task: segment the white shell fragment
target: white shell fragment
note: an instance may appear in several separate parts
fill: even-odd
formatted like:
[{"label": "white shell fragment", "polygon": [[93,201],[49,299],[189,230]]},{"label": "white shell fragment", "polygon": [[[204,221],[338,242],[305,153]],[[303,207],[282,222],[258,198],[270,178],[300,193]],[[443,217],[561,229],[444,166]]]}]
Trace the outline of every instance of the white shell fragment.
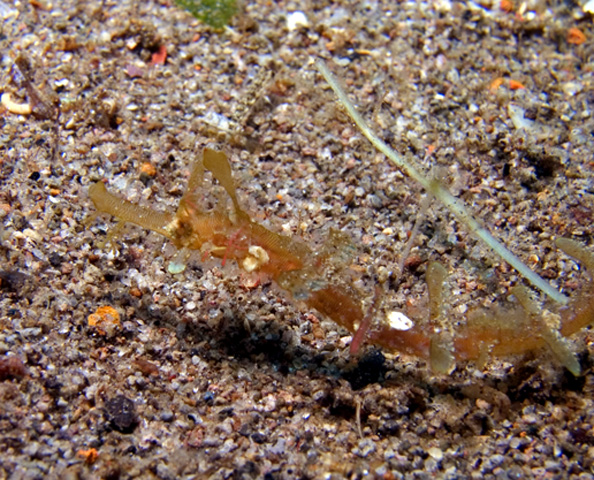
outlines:
[{"label": "white shell fragment", "polygon": [[408,330],[414,326],[414,322],[401,312],[396,311],[392,311],[387,314],[387,320],[391,328],[398,330],[404,331]]},{"label": "white shell fragment", "polygon": [[534,128],[535,122],[532,120],[525,118],[525,110],[521,107],[517,105],[509,103],[508,108],[508,113],[513,124],[515,128],[519,130],[522,129],[530,130],[530,129]]},{"label": "white shell fragment", "polygon": [[245,271],[249,273],[254,271],[258,269],[269,261],[269,256],[267,252],[262,247],[258,246],[250,246],[248,252],[249,250],[249,255],[243,261],[242,265]]},{"label": "white shell fragment", "polygon": [[1,104],[11,113],[16,114],[24,115],[28,115],[32,113],[32,108],[30,104],[26,103],[17,103],[12,100],[9,93],[3,93],[0,99]]},{"label": "white shell fragment", "polygon": [[208,124],[222,131],[227,132],[231,132],[233,127],[232,122],[228,118],[221,114],[216,113],[209,110],[203,117],[203,121]]},{"label": "white shell fragment", "polygon": [[182,273],[186,268],[186,267],[185,263],[177,262],[173,261],[170,261],[168,265],[167,270],[170,274],[174,275]]},{"label": "white shell fragment", "polygon": [[12,4],[14,2],[3,1],[5,0],[0,0],[0,17],[4,19],[6,19],[12,16],[18,17],[19,11],[15,8],[14,8]]},{"label": "white shell fragment", "polygon": [[305,14],[301,11],[290,12],[287,16],[286,23],[288,31],[293,31],[301,27],[309,27],[309,22]]},{"label": "white shell fragment", "polygon": [[594,0],[590,0],[584,4],[582,8],[583,12],[587,13],[594,14]]}]

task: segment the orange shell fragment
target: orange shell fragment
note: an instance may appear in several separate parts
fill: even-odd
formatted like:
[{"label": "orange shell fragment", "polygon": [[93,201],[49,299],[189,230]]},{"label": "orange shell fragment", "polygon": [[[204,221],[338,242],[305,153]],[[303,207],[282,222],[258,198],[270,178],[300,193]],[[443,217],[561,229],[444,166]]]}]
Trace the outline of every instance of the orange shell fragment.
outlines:
[{"label": "orange shell fragment", "polygon": [[504,82],[504,78],[502,77],[498,77],[492,81],[489,87],[489,88],[492,92],[498,89]]},{"label": "orange shell fragment", "polygon": [[579,29],[575,27],[573,27],[568,30],[567,35],[567,42],[571,44],[578,45],[580,45],[584,43],[587,39],[584,33]]},{"label": "orange shell fragment", "polygon": [[514,80],[510,79],[509,82],[509,87],[512,91],[513,90],[525,89],[525,87],[521,82]]},{"label": "orange shell fragment", "polygon": [[154,177],[157,173],[156,167],[152,164],[148,162],[145,162],[141,165],[140,170],[141,174],[144,174],[150,177]]},{"label": "orange shell fragment", "polygon": [[87,465],[91,465],[97,461],[98,457],[98,452],[95,448],[91,448],[87,450],[82,449],[77,451],[77,456],[82,459],[84,460],[84,461]]},{"label": "orange shell fragment", "polygon": [[500,10],[505,11],[503,12],[509,13],[513,11],[514,7],[514,5],[512,1],[510,0],[501,0],[500,3]]},{"label": "orange shell fragment", "polygon": [[95,328],[100,335],[105,335],[107,334],[112,335],[116,329],[120,327],[120,316],[116,309],[110,306],[102,306],[97,309],[96,312],[89,315],[87,321],[89,327]]}]

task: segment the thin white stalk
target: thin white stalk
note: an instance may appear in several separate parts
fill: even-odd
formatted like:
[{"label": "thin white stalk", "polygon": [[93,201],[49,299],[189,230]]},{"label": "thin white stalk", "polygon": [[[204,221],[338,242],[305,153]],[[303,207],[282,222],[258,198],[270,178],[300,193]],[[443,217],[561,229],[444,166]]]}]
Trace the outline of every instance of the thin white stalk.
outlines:
[{"label": "thin white stalk", "polygon": [[509,250],[476,220],[472,216],[461,200],[453,196],[442,184],[437,181],[426,178],[400,155],[379,138],[368,126],[365,121],[348,98],[345,92],[331,73],[323,61],[318,59],[316,65],[318,69],[335,93],[348,114],[367,139],[394,164],[402,171],[417,182],[444,205],[448,210],[476,236],[483,241],[500,257],[515,269],[530,283],[558,303],[567,304],[569,299],[534,272]]}]

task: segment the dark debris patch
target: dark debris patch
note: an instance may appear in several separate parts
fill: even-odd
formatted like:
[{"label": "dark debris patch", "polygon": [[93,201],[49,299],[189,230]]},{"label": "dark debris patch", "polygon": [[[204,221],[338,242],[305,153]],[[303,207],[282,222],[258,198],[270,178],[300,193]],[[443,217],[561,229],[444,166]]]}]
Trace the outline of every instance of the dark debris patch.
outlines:
[{"label": "dark debris patch", "polygon": [[387,369],[385,363],[385,356],[378,350],[372,350],[360,359],[356,367],[343,373],[343,377],[350,383],[353,390],[359,390],[370,384],[383,382]]},{"label": "dark debris patch", "polygon": [[57,268],[61,266],[64,260],[62,256],[59,253],[55,252],[51,252],[48,256],[48,260],[51,266],[55,268]]},{"label": "dark debris patch", "polygon": [[270,324],[266,329],[252,332],[247,329],[241,315],[227,314],[220,323],[216,333],[218,346],[223,351],[239,359],[247,359],[253,362],[263,362],[272,365],[282,373],[288,373],[293,360],[293,353],[281,339],[286,327],[275,322]]},{"label": "dark debris patch", "polygon": [[19,291],[24,287],[26,283],[29,278],[29,276],[23,273],[14,270],[8,271],[2,270],[0,273],[0,289],[4,291],[15,292]]},{"label": "dark debris patch", "polygon": [[538,179],[548,179],[553,177],[556,172],[560,170],[562,165],[560,160],[556,156],[548,154],[543,151],[526,151],[524,157],[528,164],[534,168],[535,174]]},{"label": "dark debris patch", "polygon": [[122,433],[132,433],[137,425],[138,423],[136,415],[134,402],[123,395],[117,395],[117,396],[109,400],[105,403],[105,408],[107,415],[112,427],[116,430]]},{"label": "dark debris patch", "polygon": [[[582,393],[587,385],[587,375],[576,377],[565,369],[548,371],[544,369],[536,362],[529,362],[520,366],[506,379],[507,393],[512,403],[518,405],[527,402],[544,405],[548,402],[563,399],[570,392]],[[591,363],[588,359],[586,352],[582,352],[578,357],[583,371],[587,371],[590,367]]]}]

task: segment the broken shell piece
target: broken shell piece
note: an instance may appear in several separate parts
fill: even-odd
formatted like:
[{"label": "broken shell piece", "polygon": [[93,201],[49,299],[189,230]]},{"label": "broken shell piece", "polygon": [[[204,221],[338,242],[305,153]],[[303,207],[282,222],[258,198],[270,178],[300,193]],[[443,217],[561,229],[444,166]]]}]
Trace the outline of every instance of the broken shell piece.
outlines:
[{"label": "broken shell piece", "polygon": [[387,314],[387,319],[389,324],[391,328],[404,331],[411,329],[415,324],[405,315],[401,312],[396,311],[392,311]]},{"label": "broken shell piece", "polygon": [[121,325],[120,320],[120,316],[117,310],[110,306],[101,306],[96,311],[96,312],[89,315],[87,320],[88,326],[96,330],[99,335],[106,335],[110,337],[114,335]]},{"label": "broken shell piece", "polygon": [[265,249],[259,246],[250,246],[248,250],[249,254],[243,261],[242,264],[244,270],[249,273],[254,271],[258,269],[269,261],[269,256]]},{"label": "broken shell piece", "polygon": [[168,272],[173,275],[182,273],[186,268],[186,263],[190,255],[190,251],[186,248],[182,248],[182,249],[178,251],[174,257],[169,263],[167,269]]},{"label": "broken shell piece", "polygon": [[1,104],[10,112],[14,114],[24,115],[28,115],[32,113],[32,106],[28,103],[22,103],[22,104],[14,102],[11,98],[11,95],[8,93],[3,93],[0,99]]}]

